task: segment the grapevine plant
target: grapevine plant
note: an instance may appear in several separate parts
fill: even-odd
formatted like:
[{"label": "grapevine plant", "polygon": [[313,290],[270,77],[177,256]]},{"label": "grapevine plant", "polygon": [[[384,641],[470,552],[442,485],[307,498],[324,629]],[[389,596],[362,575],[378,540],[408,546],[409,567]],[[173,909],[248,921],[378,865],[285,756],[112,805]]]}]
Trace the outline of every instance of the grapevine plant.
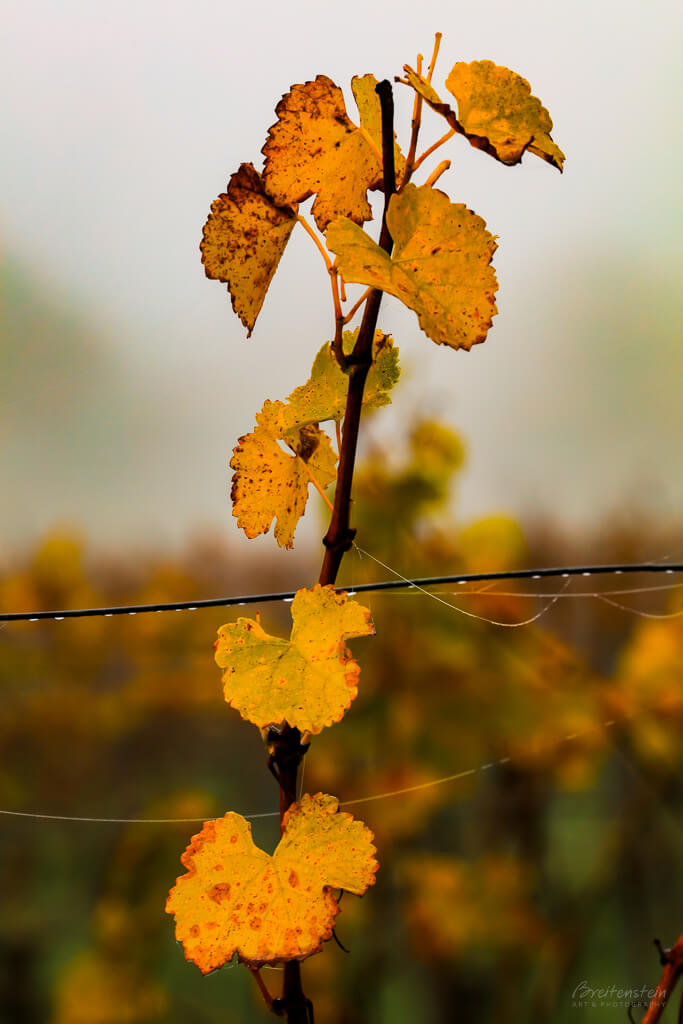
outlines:
[{"label": "grapevine plant", "polygon": [[[300,225],[318,247],[331,285],[335,335],[316,355],[308,382],[294,390],[285,401],[266,401],[251,432],[240,438],[231,461],[233,514],[249,539],[274,529],[276,543],[290,549],[312,484],[328,504],[331,514],[318,584],[298,591],[291,605],[292,627],[289,640],[267,634],[258,619],[241,618],[220,628],[214,648],[227,702],[262,732],[269,768],[279,784],[281,840],[272,856],[254,846],[248,821],[234,812],[204,824],[180,859],[187,871],[171,890],[167,905],[186,955],[205,975],[236,958],[252,970],[269,1008],[292,1024],[313,1022],[313,1009],[302,988],[301,961],[318,952],[331,937],[342,891],[362,895],[374,882],[378,867],[370,829],[340,809],[337,797],[320,793],[297,798],[297,776],[313,736],[341,720],[357,693],[360,668],[347,646],[347,640],[374,634],[369,611],[334,586],[340,565],[356,534],[350,522],[352,482],[361,414],[387,404],[399,374],[397,346],[376,326],[383,293],[390,293],[415,312],[422,331],[435,343],[466,351],[485,341],[495,313],[496,276],[491,261],[497,247],[482,218],[435,187],[450,161],[441,161],[420,185],[412,180],[425,161],[457,134],[504,165],[516,165],[528,151],[561,170],[564,156],[551,137],[552,120],[523,77],[488,60],[455,64],[445,80],[446,101],[432,84],[441,37],[439,33],[424,77],[421,57],[397,79],[415,94],[407,149],[401,149],[394,133],[392,85],[369,74],[351,80],[358,122],[349,117],[341,89],[325,76],[292,87],[279,103],[263,149],[263,171],[244,162],[211,207],[200,247],[206,275],[227,284],[234,309],[250,335],[293,229]],[[440,139],[417,155],[424,104],[448,125]],[[258,972],[262,966],[284,964],[283,994],[273,999]],[[363,227],[373,216],[367,193],[381,190],[385,200],[378,242]],[[350,306],[345,285],[353,283],[366,288]],[[313,195],[312,224],[298,206]],[[335,423],[331,436],[319,424]],[[335,483],[333,502],[325,493]]]}]

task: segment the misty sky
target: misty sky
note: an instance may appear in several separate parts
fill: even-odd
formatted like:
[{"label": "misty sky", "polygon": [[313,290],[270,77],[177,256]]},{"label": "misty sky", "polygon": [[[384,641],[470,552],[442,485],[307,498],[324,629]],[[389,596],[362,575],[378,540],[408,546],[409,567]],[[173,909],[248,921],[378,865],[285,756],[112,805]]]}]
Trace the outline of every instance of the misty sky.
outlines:
[{"label": "misty sky", "polygon": [[[205,280],[197,246],[210,204],[242,161],[259,162],[275,104],[290,85],[326,73],[344,88],[354,117],[349,82],[354,73],[393,78],[420,48],[429,54],[435,29],[444,32],[436,88],[456,60],[492,59],[524,75],[553,117],[553,136],[568,157],[563,175],[533,156],[508,169],[456,138],[445,153],[454,163],[439,185],[481,215],[497,238],[498,313],[486,344],[468,353],[439,349],[420,332],[415,315],[386,298],[380,325],[394,333],[408,375],[390,414],[372,429],[388,440],[404,415],[440,415],[462,432],[470,452],[458,499],[462,515],[504,511],[582,525],[637,504],[679,521],[683,502],[683,430],[680,261],[680,16],[679,4],[535,0],[401,5],[379,2],[249,4],[147,0],[4,2],[0,73],[3,138],[0,207],[4,259],[27,288],[4,345],[0,403],[3,535],[8,543],[30,543],[55,521],[75,522],[97,541],[178,540],[193,528],[213,523],[236,535],[228,501],[228,461],[237,437],[249,431],[265,398],[283,398],[307,377],[313,355],[333,329],[326,274],[308,238],[296,231],[249,342],[222,285]],[[411,97],[397,85],[397,130],[406,147]],[[426,111],[424,143],[443,133],[441,119]]]}]

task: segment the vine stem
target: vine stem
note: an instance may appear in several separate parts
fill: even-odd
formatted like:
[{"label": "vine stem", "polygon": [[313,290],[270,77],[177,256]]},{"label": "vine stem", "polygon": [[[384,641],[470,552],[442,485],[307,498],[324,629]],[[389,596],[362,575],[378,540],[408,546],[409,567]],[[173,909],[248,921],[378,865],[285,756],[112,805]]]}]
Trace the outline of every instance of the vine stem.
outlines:
[{"label": "vine stem", "polygon": [[664,950],[659,943],[655,943],[660,953],[660,958],[663,968],[662,975],[654,993],[642,1024],[657,1024],[660,1019],[678,981],[683,975],[683,933],[671,949]]},{"label": "vine stem", "polygon": [[[350,549],[356,532],[350,528],[351,489],[356,455],[363,395],[367,374],[372,364],[372,346],[383,292],[373,288],[367,299],[355,347],[347,359],[349,370],[349,381],[333,513],[328,531],[323,541],[326,549],[319,579],[321,585],[334,584],[344,553]],[[381,105],[384,182],[384,208],[379,245],[387,254],[391,253],[393,242],[387,223],[387,211],[391,197],[396,191],[393,120],[393,96],[391,84],[386,80],[376,86]]]},{"label": "vine stem", "polygon": [[[350,527],[351,488],[355,463],[363,396],[367,374],[372,364],[373,342],[382,295],[381,291],[373,290],[367,299],[356,345],[347,359],[349,382],[341,442],[335,499],[329,528],[323,542],[326,548],[319,579],[321,586],[334,584],[344,554],[351,546],[355,533]],[[298,769],[307,748],[298,729],[286,726],[281,732],[271,731],[269,736],[272,752],[271,759],[277,769],[280,788],[280,818],[282,832],[284,817],[290,805],[296,801]],[[394,156],[393,97],[391,84],[386,79],[375,87],[380,100],[382,127],[382,150],[384,174],[384,209],[379,244],[387,254],[391,253],[393,243],[386,221],[389,202],[396,189]],[[276,1012],[284,1014],[288,1024],[312,1024],[312,1006],[303,993],[300,961],[293,960],[285,963],[282,997],[277,1002]]]}]

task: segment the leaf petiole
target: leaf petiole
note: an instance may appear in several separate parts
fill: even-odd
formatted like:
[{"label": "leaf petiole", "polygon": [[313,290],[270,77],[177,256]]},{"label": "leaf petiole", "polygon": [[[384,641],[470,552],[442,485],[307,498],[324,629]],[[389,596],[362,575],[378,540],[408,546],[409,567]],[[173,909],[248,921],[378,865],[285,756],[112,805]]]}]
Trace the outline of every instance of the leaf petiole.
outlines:
[{"label": "leaf petiole", "polygon": [[377,145],[367,130],[362,125],[357,129],[371,148],[379,164],[380,168],[382,167],[382,155]]},{"label": "leaf petiole", "polygon": [[344,316],[343,321],[344,325],[351,321],[361,306],[368,298],[373,290],[372,287],[368,287],[353,306],[349,312]]},{"label": "leaf petiole", "polygon": [[422,153],[420,157],[413,163],[413,170],[417,170],[424,161],[443,144],[451,138],[456,132],[455,128],[450,128],[445,134],[438,139],[435,143]]},{"label": "leaf petiole", "polygon": [[322,487],[315,477],[307,463],[301,458],[301,462],[308,477],[330,510],[333,511],[333,505],[325,493]]}]

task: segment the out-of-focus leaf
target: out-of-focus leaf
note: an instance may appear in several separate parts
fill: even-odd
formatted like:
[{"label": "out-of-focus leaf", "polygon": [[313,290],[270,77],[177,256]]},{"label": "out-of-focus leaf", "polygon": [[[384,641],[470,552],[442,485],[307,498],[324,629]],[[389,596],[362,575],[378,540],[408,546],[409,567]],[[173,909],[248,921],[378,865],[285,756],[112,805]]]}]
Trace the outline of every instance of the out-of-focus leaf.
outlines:
[{"label": "out-of-focus leaf", "polygon": [[[274,536],[280,546],[291,549],[297,523],[305,510],[312,473],[323,489],[336,478],[336,457],[328,436],[314,424],[292,428],[284,403],[267,401],[258,416],[255,430],[240,438],[229,466],[234,470],[231,494],[234,515],[249,539],[268,531],[272,522],[276,518]],[[279,442],[285,443],[290,451],[285,451]]]},{"label": "out-of-focus leaf", "polygon": [[391,198],[387,214],[387,223],[394,242],[392,258],[360,228],[347,219],[338,219],[329,226],[326,237],[328,248],[336,254],[338,267],[347,281],[370,285],[394,295],[417,313],[421,328],[436,343],[469,350],[473,344],[484,342],[496,311],[494,296],[498,283],[491,261],[496,245],[483,220],[462,204],[453,204],[442,191],[426,186],[409,185]]},{"label": "out-of-focus leaf", "polygon": [[[326,343],[319,351],[314,361],[309,381],[292,392],[288,399],[289,407],[286,415],[298,426],[330,420],[340,421],[344,417],[349,377],[340,368],[330,344]],[[365,412],[390,404],[389,392],[399,378],[398,350],[394,345],[390,335],[375,330],[373,345],[373,364],[368,373],[363,398]],[[346,355],[351,353],[357,340],[359,329],[343,333],[343,350]]]},{"label": "out-of-focus leaf", "polygon": [[553,125],[549,114],[538,98],[532,95],[528,81],[508,68],[496,65],[491,60],[469,62],[457,62],[446,80],[446,87],[457,100],[457,115],[448,103],[443,101],[431,84],[408,65],[404,67],[407,80],[431,107],[445,118],[455,131],[466,136],[473,146],[484,151],[506,165],[518,164],[527,150],[562,170],[565,157],[550,135]]},{"label": "out-of-focus leaf", "polygon": [[[367,192],[382,176],[381,165],[373,148],[359,129],[348,117],[342,92],[327,76],[319,75],[315,80],[293,86],[276,107],[277,121],[269,130],[269,136],[262,150],[265,157],[264,178],[267,191],[278,204],[298,203],[315,194],[316,199],[311,210],[319,228],[323,232],[330,221],[343,215],[360,224],[372,218],[372,212],[367,199]],[[367,85],[359,85],[358,89],[366,107]]]},{"label": "out-of-focus leaf", "polygon": [[137,1024],[155,1024],[166,1017],[169,1007],[167,993],[147,972],[133,965],[118,962],[96,951],[91,951],[78,955],[68,964],[58,984],[55,1011],[51,1018],[52,1024],[114,1024],[120,1022],[129,1022]]},{"label": "out-of-focus leaf", "polygon": [[237,172],[230,178],[227,193],[223,193],[212,203],[211,212],[203,230],[203,237],[200,247],[207,277],[227,283],[234,310],[248,330],[249,338],[261,308],[267,291],[296,222],[296,215],[289,206],[278,205],[265,193],[262,177],[251,164],[242,164]]},{"label": "out-of-focus leaf", "polygon": [[332,889],[342,889],[361,896],[374,881],[378,867],[370,829],[347,813],[340,812],[337,798],[320,793],[315,796],[305,795],[299,803],[292,805],[285,816],[281,840],[272,857],[253,845],[250,825],[242,816],[228,811],[224,818],[205,823],[201,832],[194,837],[180,860],[189,873],[178,878],[165,907],[176,919],[176,938],[184,945],[186,959],[194,962],[205,975],[235,957],[253,967],[296,959],[301,960],[321,950],[323,942],[330,938],[339,906]]},{"label": "out-of-focus leaf", "polygon": [[372,635],[374,630],[368,609],[333,588],[317,585],[310,590],[299,590],[292,603],[293,626],[289,642],[267,634],[256,620],[240,617],[236,623],[221,626],[215,646],[215,660],[222,669],[225,699],[247,720],[262,728],[272,725],[280,727],[285,723],[302,731],[317,734],[325,727],[340,720],[356,695],[360,669],[344,642],[349,638]]}]

